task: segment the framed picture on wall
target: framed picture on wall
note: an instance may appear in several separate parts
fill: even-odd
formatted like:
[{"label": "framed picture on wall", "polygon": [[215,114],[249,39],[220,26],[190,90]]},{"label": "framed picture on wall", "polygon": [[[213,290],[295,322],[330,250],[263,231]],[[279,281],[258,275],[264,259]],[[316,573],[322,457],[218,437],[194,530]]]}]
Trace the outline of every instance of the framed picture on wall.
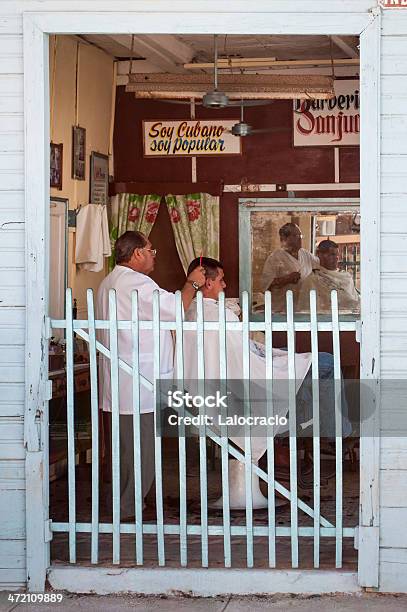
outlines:
[{"label": "framed picture on wall", "polygon": [[50,143],[50,187],[62,190],[62,184],[63,162],[63,144]]},{"label": "framed picture on wall", "polygon": [[85,180],[85,176],[86,168],[85,170],[86,148],[86,129],[79,126],[72,126],[72,179]]},{"label": "framed picture on wall", "polygon": [[108,183],[109,179],[108,156],[92,151],[90,159],[90,203],[108,205]]}]

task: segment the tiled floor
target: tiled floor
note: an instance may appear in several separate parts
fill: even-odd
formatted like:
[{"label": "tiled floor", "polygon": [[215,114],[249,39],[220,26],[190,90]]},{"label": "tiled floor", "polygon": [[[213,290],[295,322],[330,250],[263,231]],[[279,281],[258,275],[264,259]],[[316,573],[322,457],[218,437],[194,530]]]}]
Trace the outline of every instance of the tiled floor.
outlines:
[{"label": "tiled floor", "polygon": [[[164,445],[163,463],[164,501],[165,524],[179,524],[178,491],[178,464],[176,447],[168,441]],[[351,470],[346,460],[344,466],[343,527],[355,527],[358,522],[359,479],[358,470]],[[91,481],[90,466],[85,464],[76,469],[77,483],[77,522],[90,522],[91,506]],[[191,453],[188,462],[187,489],[188,509],[188,524],[200,524],[199,487],[199,470],[195,453]],[[51,504],[50,517],[55,521],[68,521],[67,478],[62,478],[51,484],[50,494]],[[321,489],[321,514],[335,524],[335,478]],[[55,532],[51,547],[52,562],[68,562],[68,534]],[[224,563],[223,536],[210,536],[209,541],[209,567],[222,567]],[[320,568],[335,568],[335,538],[321,538],[320,559]],[[135,566],[135,535],[121,535],[121,566]],[[242,536],[232,536],[232,567],[246,567],[246,538]],[[278,537],[277,542],[277,568],[291,568],[291,542],[289,537]],[[254,537],[254,567],[268,567],[268,537]],[[179,567],[179,536],[165,535],[166,566]],[[201,536],[188,536],[188,567],[201,567]],[[221,491],[220,462],[216,461],[216,468],[208,471],[208,500],[216,499]],[[144,566],[157,566],[157,545],[156,536],[144,535]],[[90,565],[90,534],[77,534],[77,563]],[[313,568],[313,538],[300,538],[300,568]],[[343,568],[355,570],[357,565],[357,551],[353,548],[353,538],[343,538]],[[112,535],[104,534],[99,537],[99,557],[101,565],[109,565],[112,561]],[[106,501],[108,497],[106,485],[102,490],[100,498],[100,522],[111,522],[111,512]],[[150,492],[144,522],[155,523],[154,487]],[[277,509],[277,525],[290,526],[290,505]],[[254,511],[254,525],[267,525],[267,510]],[[233,510],[231,517],[231,525],[245,525],[245,513]],[[222,525],[222,513],[218,511],[209,511],[209,525]],[[299,510],[299,525],[312,526],[312,519]],[[309,492],[299,496],[312,507],[312,499]]]}]

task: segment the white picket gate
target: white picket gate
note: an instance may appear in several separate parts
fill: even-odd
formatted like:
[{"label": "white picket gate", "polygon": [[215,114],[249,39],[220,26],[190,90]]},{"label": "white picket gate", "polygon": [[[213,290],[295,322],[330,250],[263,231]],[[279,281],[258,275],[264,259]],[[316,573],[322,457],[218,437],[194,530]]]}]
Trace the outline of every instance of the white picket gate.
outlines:
[{"label": "white picket gate", "polygon": [[[69,533],[69,562],[76,563],[77,534],[91,533],[91,564],[99,563],[99,534],[113,534],[113,564],[121,564],[121,534],[135,534],[136,543],[134,561],[136,565],[143,565],[143,539],[154,534],[157,541],[157,560],[159,566],[166,566],[166,535],[179,535],[180,566],[188,566],[188,536],[200,537],[201,543],[201,566],[209,567],[209,537],[223,536],[224,567],[232,567],[232,538],[237,536],[246,538],[246,567],[254,566],[253,541],[255,537],[268,538],[268,564],[270,568],[276,567],[276,538],[283,536],[291,539],[291,566],[298,568],[300,538],[313,538],[314,567],[319,568],[321,538],[336,538],[335,567],[342,567],[342,552],[343,538],[355,538],[356,527],[343,527],[343,491],[341,391],[335,394],[336,504],[335,521],[331,522],[321,515],[320,472],[318,341],[318,332],[327,331],[332,333],[335,381],[341,380],[340,335],[342,331],[357,331],[357,321],[339,321],[337,294],[332,291],[332,310],[329,320],[318,320],[315,291],[310,293],[310,315],[308,320],[294,321],[292,292],[287,292],[287,316],[285,321],[273,321],[270,292],[265,293],[265,318],[263,322],[249,321],[248,293],[242,294],[242,322],[226,322],[224,294],[219,295],[219,321],[204,321],[202,294],[198,293],[196,322],[183,322],[181,294],[177,293],[175,321],[160,321],[159,292],[154,293],[152,321],[139,320],[137,291],[132,293],[132,319],[128,321],[117,320],[116,296],[114,290],[109,291],[109,320],[95,320],[93,290],[87,289],[88,318],[84,320],[72,319],[72,291],[68,289],[66,295],[66,320],[50,320],[50,330],[65,329],[66,340],[68,475],[68,522],[49,521],[51,532]],[[139,373],[139,330],[152,330],[154,357],[154,379],[160,378],[160,330],[174,330],[177,339],[175,356],[179,378],[183,377],[184,363],[182,338],[184,331],[196,331],[199,379],[204,385],[204,331],[217,331],[219,335],[219,361],[221,378],[227,379],[226,333],[230,330],[241,332],[243,340],[243,366],[245,379],[250,379],[249,337],[251,332],[265,332],[266,369],[271,398],[273,375],[272,352],[274,332],[287,332],[289,379],[295,381],[295,331],[310,331],[312,352],[313,425],[313,497],[310,506],[297,496],[297,476],[296,400],[295,389],[289,393],[289,431],[290,481],[289,490],[274,478],[274,441],[272,425],[267,432],[267,472],[252,462],[250,432],[246,428],[244,453],[232,445],[228,439],[227,426],[223,426],[220,435],[203,424],[199,428],[200,524],[188,524],[186,487],[187,473],[185,429],[181,426],[179,432],[179,524],[165,524],[163,508],[162,438],[155,435],[155,483],[156,519],[154,523],[143,522],[143,505],[140,470],[135,469],[135,523],[120,523],[119,377],[119,368],[133,376],[133,401],[134,463],[140,466],[140,384],[152,390],[157,400],[158,387]],[[74,413],[74,334],[88,343],[90,365],[92,448],[92,509],[89,522],[77,522]],[[112,475],[113,506],[112,523],[99,521],[99,433],[97,352],[110,360],[112,396]],[[207,437],[220,448],[223,508],[221,524],[208,524],[207,473]],[[232,525],[230,508],[228,461],[231,456],[245,465],[246,508],[244,525]],[[252,496],[252,473],[267,483],[268,503],[266,525],[255,525],[253,519]],[[133,364],[121,360],[118,351],[118,330],[130,330],[133,338]],[[277,491],[290,501],[290,524],[276,525],[275,495]],[[109,330],[109,349],[97,340],[97,330]],[[306,514],[314,520],[312,526],[299,526],[299,511]],[[267,415],[273,415],[272,400],[267,402]],[[245,415],[250,415],[250,401],[245,401]],[[159,417],[155,413],[155,426]]]}]

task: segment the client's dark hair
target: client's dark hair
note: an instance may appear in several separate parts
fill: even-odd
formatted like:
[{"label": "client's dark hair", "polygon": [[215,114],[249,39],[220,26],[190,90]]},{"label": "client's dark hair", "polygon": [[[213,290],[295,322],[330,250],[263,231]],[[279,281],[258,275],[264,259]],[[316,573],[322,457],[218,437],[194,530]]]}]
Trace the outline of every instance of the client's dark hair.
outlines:
[{"label": "client's dark hair", "polygon": [[320,251],[326,251],[330,249],[331,248],[339,248],[338,245],[338,244],[331,240],[327,239],[320,242],[317,247],[317,252]]},{"label": "client's dark hair", "polygon": [[147,239],[141,232],[135,231],[125,231],[117,240],[115,244],[115,260],[116,264],[126,263],[130,260],[133,253],[135,249],[145,247],[147,243]]},{"label": "client's dark hair", "polygon": [[[213,280],[217,277],[218,273],[218,268],[221,268],[223,271],[223,264],[219,261],[215,259],[207,257],[202,257],[202,266],[205,270],[205,277]],[[189,265],[187,273],[187,276],[194,270],[199,267],[201,259],[200,257],[193,259]]]}]

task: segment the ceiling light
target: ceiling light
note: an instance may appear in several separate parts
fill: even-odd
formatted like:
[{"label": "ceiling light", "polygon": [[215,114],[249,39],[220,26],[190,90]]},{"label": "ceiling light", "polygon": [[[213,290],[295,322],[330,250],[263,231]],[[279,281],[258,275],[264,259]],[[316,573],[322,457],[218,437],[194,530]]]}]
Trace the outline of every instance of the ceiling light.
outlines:
[{"label": "ceiling light", "polygon": [[228,96],[224,92],[215,90],[207,93],[203,96],[202,101],[204,107],[211,108],[224,108],[228,106],[229,100]]}]

